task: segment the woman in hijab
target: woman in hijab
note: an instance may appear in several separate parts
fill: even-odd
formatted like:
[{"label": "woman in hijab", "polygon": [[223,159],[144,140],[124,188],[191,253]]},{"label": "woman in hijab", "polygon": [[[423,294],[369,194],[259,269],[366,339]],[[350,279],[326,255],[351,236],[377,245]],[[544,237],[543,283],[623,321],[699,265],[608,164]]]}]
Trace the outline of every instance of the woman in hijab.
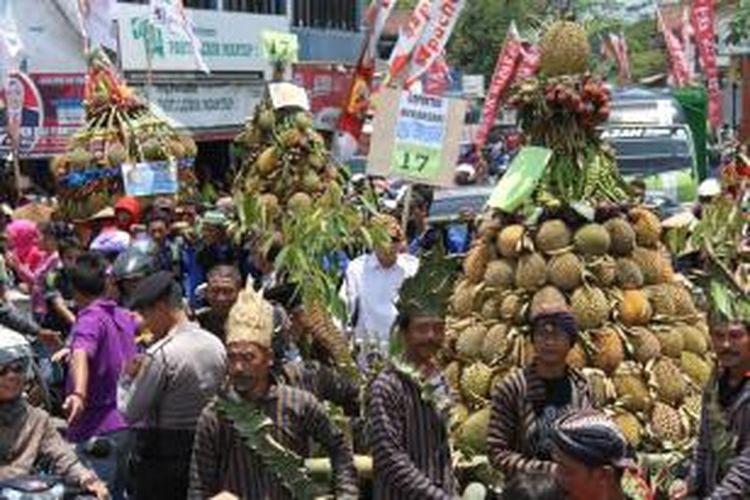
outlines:
[{"label": "woman in hijab", "polygon": [[32,284],[34,273],[43,262],[45,258],[44,252],[39,248],[40,237],[40,233],[35,223],[28,220],[20,219],[12,222],[6,227],[7,261],[8,265],[15,273],[18,279],[30,285]]}]

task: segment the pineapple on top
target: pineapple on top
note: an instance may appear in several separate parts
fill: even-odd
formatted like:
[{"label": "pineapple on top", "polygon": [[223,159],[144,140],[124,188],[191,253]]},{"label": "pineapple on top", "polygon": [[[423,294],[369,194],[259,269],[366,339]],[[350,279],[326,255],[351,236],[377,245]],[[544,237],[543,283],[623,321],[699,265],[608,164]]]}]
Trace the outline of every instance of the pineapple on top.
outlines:
[{"label": "pineapple on top", "polygon": [[522,473],[554,470],[550,432],[555,421],[561,416],[571,411],[591,407],[592,403],[589,385],[585,377],[568,364],[568,356],[578,340],[579,332],[576,319],[567,306],[563,295],[556,298],[542,300],[531,318],[531,335],[534,354],[530,365],[516,370],[509,374],[494,387],[491,398],[491,411],[487,441],[490,462],[507,477]]}]

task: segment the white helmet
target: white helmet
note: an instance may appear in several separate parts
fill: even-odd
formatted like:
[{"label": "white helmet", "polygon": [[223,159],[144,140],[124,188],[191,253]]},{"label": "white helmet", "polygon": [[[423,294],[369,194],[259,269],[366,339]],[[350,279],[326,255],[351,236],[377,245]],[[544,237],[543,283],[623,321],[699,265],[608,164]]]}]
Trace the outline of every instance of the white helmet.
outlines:
[{"label": "white helmet", "polygon": [[4,365],[17,360],[22,360],[26,362],[30,362],[32,356],[32,352],[30,344],[24,336],[16,332],[5,327],[0,326],[0,365]]}]

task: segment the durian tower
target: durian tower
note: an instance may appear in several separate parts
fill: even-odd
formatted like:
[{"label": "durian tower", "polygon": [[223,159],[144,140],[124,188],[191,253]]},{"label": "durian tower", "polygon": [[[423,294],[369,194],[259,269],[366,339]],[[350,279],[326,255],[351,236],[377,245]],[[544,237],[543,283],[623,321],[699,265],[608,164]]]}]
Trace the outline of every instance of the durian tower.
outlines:
[{"label": "durian tower", "polygon": [[583,371],[592,385],[596,406],[610,413],[637,451],[656,453],[683,448],[697,432],[701,388],[707,381],[713,365],[705,317],[695,308],[690,292],[675,280],[670,260],[660,242],[661,228],[658,217],[641,207],[597,222],[571,222],[553,216],[534,226],[514,224],[485,229],[464,260],[464,274],[452,298],[452,315],[448,318],[447,379],[463,400],[455,413],[454,428],[457,446],[471,453],[484,453],[490,389],[510,371],[532,362],[533,346],[530,337],[530,319],[536,311],[552,304],[565,304],[572,311],[580,331],[579,340],[568,356],[568,364]]},{"label": "durian tower", "polygon": [[[530,143],[550,147],[554,152],[546,174],[538,186],[533,200],[544,209],[536,223],[511,223],[524,218],[509,214],[486,220],[464,261],[464,274],[452,296],[452,312],[448,319],[448,341],[444,356],[446,378],[463,399],[454,412],[452,431],[457,447],[469,454],[485,454],[491,388],[510,371],[529,364],[534,356],[530,333],[530,317],[541,308],[562,302],[573,312],[581,336],[569,356],[569,365],[581,370],[591,383],[595,405],[609,413],[622,429],[629,442],[642,454],[687,449],[697,432],[701,389],[708,379],[714,364],[704,315],[696,309],[690,291],[675,279],[670,257],[661,242],[661,225],[658,216],[644,208],[625,205],[626,193],[611,153],[597,137],[594,127],[609,114],[608,94],[593,76],[577,74],[585,70],[588,47],[583,30],[572,22],[558,21],[542,38],[541,76],[516,87],[515,104],[519,107],[522,125]],[[574,203],[582,201],[592,204],[587,219]]]},{"label": "durian tower", "polygon": [[177,167],[180,197],[191,197],[195,192],[197,181],[194,174],[193,166],[197,150],[196,144],[189,135],[177,132],[164,120],[154,114],[151,110],[117,74],[115,69],[104,53],[99,49],[90,54],[84,101],[86,124],[72,136],[65,153],[54,158],[52,166],[57,183],[60,205],[63,216],[73,219],[85,218],[108,206],[112,206],[113,199],[124,194],[121,170],[121,164],[129,162],[147,162],[174,161]]}]

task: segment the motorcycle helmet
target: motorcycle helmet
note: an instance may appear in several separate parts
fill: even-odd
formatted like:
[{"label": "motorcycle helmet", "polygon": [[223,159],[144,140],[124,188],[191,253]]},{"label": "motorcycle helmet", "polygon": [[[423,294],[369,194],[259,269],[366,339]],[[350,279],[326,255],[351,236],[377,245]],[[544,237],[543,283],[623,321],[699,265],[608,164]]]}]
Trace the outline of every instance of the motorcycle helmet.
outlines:
[{"label": "motorcycle helmet", "polygon": [[113,264],[112,269],[112,276],[116,282],[127,280],[133,280],[142,278],[158,270],[157,255],[157,247],[151,240],[143,239],[135,242],[124,251],[118,255]]}]

